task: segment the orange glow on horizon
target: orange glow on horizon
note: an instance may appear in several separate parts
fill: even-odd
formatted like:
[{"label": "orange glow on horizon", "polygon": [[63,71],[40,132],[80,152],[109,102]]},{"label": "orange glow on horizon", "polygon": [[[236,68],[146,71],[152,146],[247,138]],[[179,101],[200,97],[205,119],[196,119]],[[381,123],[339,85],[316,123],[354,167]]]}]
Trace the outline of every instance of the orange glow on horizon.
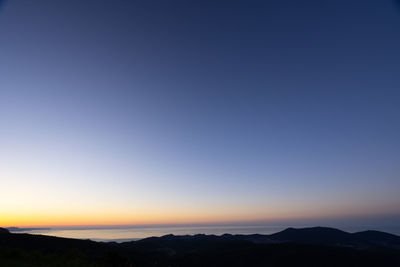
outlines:
[{"label": "orange glow on horizon", "polygon": [[190,214],[186,213],[172,213],[156,214],[145,213],[128,216],[125,214],[75,214],[68,215],[64,214],[23,214],[5,214],[0,219],[0,225],[7,227],[13,226],[18,227],[51,227],[74,226],[111,226],[116,225],[120,226],[127,225],[157,225],[180,224],[202,224],[241,223],[247,223],[264,220],[273,221],[281,219],[288,219],[288,216],[279,216],[259,217],[241,213],[236,214],[207,214],[203,213],[199,214],[193,213]]},{"label": "orange glow on horizon", "polygon": [[[129,216],[122,214],[73,214],[69,215],[63,214],[55,214],[51,215],[47,214],[10,214],[3,214],[0,218],[0,227],[65,227],[116,226],[149,225],[184,225],[207,224],[222,224],[241,223],[245,224],[258,223],[278,223],[281,221],[292,221],[308,219],[326,219],[346,216],[350,215],[345,213],[337,214],[327,214],[324,216],[319,216],[308,214],[305,216],[283,214],[272,216],[256,216],[248,214],[245,217],[244,214],[225,214],[225,216],[218,216],[218,214],[186,214],[182,213],[158,214],[140,214]],[[368,214],[352,214],[355,216],[362,216]]]}]

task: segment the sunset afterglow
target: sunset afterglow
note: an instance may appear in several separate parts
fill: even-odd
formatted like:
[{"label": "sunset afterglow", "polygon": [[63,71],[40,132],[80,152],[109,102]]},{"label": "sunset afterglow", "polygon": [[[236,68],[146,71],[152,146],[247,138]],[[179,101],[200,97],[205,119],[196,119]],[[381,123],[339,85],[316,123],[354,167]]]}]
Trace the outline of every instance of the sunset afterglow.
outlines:
[{"label": "sunset afterglow", "polygon": [[365,1],[362,5],[353,1],[307,1],[297,5],[282,1],[252,1],[248,2],[204,1],[173,3],[166,1],[93,1],[39,1],[4,1],[0,9],[0,227],[36,227],[182,224],[355,225],[384,229],[400,225],[400,52],[400,14],[393,1]]}]

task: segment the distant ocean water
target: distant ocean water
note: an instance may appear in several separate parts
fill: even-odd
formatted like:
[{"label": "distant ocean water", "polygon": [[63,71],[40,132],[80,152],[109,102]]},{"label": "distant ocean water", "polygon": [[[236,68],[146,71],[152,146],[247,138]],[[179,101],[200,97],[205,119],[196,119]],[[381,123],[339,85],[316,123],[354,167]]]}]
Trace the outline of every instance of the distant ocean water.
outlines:
[{"label": "distant ocean water", "polygon": [[[134,226],[112,227],[84,227],[54,228],[30,228],[12,229],[9,231],[17,233],[41,234],[45,235],[70,238],[89,239],[94,241],[115,242],[124,242],[137,240],[149,237],[157,237],[169,234],[180,235],[188,235],[203,234],[212,235],[233,234],[272,234],[294,226],[283,226],[237,225],[227,225],[188,226]],[[354,232],[368,230],[376,230],[385,231],[393,234],[400,235],[400,227],[385,228],[367,227],[338,227],[339,229],[350,232]]]},{"label": "distant ocean water", "polygon": [[145,226],[129,227],[81,228],[58,228],[36,229],[21,229],[11,232],[19,233],[40,234],[52,236],[83,239],[90,239],[96,241],[109,241],[122,242],[141,239],[154,236],[161,236],[169,234],[180,235],[209,234],[220,235],[227,233],[232,234],[269,234],[277,232],[287,228],[286,226],[222,226],[217,226]]}]

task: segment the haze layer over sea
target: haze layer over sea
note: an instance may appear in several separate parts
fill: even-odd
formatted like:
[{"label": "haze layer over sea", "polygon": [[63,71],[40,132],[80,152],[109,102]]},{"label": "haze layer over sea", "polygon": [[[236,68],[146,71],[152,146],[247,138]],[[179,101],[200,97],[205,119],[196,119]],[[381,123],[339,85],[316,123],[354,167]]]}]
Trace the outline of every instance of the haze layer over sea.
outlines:
[{"label": "haze layer over sea", "polygon": [[227,233],[232,234],[252,234],[256,233],[263,234],[270,234],[284,229],[286,226],[227,226],[223,225],[201,226],[189,226],[186,225],[182,226],[134,226],[86,227],[46,228],[30,228],[10,229],[12,232],[19,233],[40,234],[61,237],[85,239],[90,239],[96,241],[111,241],[122,242],[141,239],[154,236],[161,236],[169,234],[180,235],[209,234],[220,235]]},{"label": "haze layer over sea", "polygon": [[[292,226],[288,225],[273,226],[257,225],[208,225],[204,226],[182,225],[169,225],[167,226],[118,226],[96,227],[66,227],[44,228],[10,228],[10,232],[19,233],[40,234],[52,236],[71,238],[86,239],[108,242],[108,241],[123,242],[141,239],[154,236],[161,236],[169,234],[180,235],[186,235],[205,234],[209,235],[236,234],[270,234],[278,232]],[[359,227],[348,227],[346,228],[340,228],[340,229],[351,232],[366,230],[369,228]],[[399,229],[392,229],[391,233],[398,234],[400,233]],[[377,229],[381,231],[385,229]],[[306,226],[298,226],[301,227],[308,227]]]}]

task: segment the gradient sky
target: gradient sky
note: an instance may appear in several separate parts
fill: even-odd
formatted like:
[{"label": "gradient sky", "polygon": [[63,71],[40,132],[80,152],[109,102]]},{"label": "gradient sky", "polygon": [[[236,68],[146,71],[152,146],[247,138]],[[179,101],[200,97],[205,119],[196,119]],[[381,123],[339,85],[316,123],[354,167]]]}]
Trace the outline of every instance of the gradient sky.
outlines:
[{"label": "gradient sky", "polygon": [[13,0],[0,2],[0,226],[131,224],[163,223],[270,222],[342,219],[349,222],[357,218],[368,218],[381,225],[400,225],[400,10],[395,0],[221,1],[34,0]]}]

